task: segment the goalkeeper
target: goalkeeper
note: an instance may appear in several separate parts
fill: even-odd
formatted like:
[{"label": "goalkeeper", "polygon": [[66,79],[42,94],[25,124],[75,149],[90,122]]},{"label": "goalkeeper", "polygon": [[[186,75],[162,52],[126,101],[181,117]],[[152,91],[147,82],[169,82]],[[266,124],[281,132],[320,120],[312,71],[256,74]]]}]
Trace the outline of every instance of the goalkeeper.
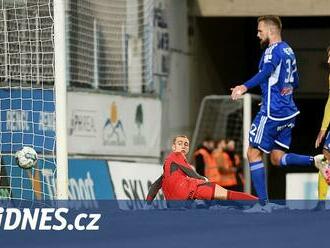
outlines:
[{"label": "goalkeeper", "polygon": [[180,135],[173,138],[172,151],[166,158],[163,168],[163,173],[152,185],[147,196],[147,204],[150,204],[161,187],[167,201],[168,200],[190,200],[194,199],[207,200],[256,200],[259,199],[249,194],[228,190],[212,182],[208,182],[206,178],[198,174],[188,162],[187,163],[186,156],[189,151],[189,140],[186,136]]},{"label": "goalkeeper", "polygon": [[[315,148],[319,147],[321,143],[325,136],[327,128],[328,128],[330,121],[330,73],[329,76],[329,94],[327,102],[325,107],[323,119],[320,131],[319,132],[317,138],[315,142]],[[321,169],[319,173],[318,184],[318,196],[320,200],[326,200],[327,193],[328,189],[328,184],[330,184],[330,180],[327,181],[322,175],[322,173]],[[330,131],[329,131],[326,136],[325,142],[323,148],[324,162],[329,164],[330,160]],[[327,51],[328,58],[327,62],[330,66],[330,46],[328,46]],[[325,170],[324,173],[329,173],[329,170]],[[327,161],[324,160],[326,159]]]}]

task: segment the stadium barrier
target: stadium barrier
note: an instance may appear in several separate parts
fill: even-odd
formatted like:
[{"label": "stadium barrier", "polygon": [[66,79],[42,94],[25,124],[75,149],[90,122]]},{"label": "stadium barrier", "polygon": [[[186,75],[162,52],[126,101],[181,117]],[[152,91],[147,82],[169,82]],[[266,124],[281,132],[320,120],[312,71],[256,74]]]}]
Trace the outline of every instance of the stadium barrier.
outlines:
[{"label": "stadium barrier", "polygon": [[[125,200],[120,207],[124,209],[135,209],[142,208],[150,186],[162,173],[162,166],[158,164],[137,163],[87,159],[69,159],[69,168],[68,172],[69,180],[69,193],[68,191],[69,200],[89,201],[100,200]],[[5,164],[12,164],[16,162],[13,156],[5,155],[2,157],[3,167],[1,171],[5,180],[1,180],[2,198],[9,195],[15,199],[44,200],[51,200],[55,199],[56,186],[53,172],[54,163],[40,160],[34,169],[24,170],[16,166],[10,166],[12,178],[8,178],[8,168]],[[161,190],[155,200],[165,200]],[[164,208],[165,206],[155,201],[155,208]],[[44,168],[41,170],[36,168]]]},{"label": "stadium barrier", "polygon": [[[144,200],[152,183],[162,174],[163,170],[162,166],[158,164],[134,163],[122,162],[108,161],[111,178],[113,183],[116,199],[125,201],[119,201],[119,207],[126,210],[133,209],[142,209],[144,206]],[[164,194],[160,191],[156,197],[154,203],[154,207],[162,209],[167,207],[164,201]]]}]

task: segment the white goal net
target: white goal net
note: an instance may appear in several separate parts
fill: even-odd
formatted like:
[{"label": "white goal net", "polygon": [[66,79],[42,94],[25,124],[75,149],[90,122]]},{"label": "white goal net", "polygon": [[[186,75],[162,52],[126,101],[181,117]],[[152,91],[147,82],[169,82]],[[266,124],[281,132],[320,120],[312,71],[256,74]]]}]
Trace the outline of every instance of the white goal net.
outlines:
[{"label": "white goal net", "polygon": [[70,0],[68,6],[68,28],[70,39],[69,45],[70,71],[70,84],[74,86],[81,86],[91,88],[96,88],[125,91],[133,93],[141,93],[149,90],[152,83],[152,58],[153,36],[153,16],[154,0]]},{"label": "white goal net", "polygon": [[[42,200],[53,199],[62,195],[55,183],[59,184],[59,174],[66,173],[67,166],[61,166],[67,163],[66,155],[66,123],[65,119],[66,93],[66,85],[71,90],[96,91],[118,91],[138,94],[154,91],[151,87],[153,78],[153,42],[154,0],[0,0],[0,143],[1,160],[0,173],[0,198]],[[14,154],[25,146],[35,148],[39,158],[37,165],[29,169],[22,169],[17,165]],[[62,116],[64,121],[59,121],[58,116]],[[58,95],[62,95],[62,101],[58,100]],[[59,84],[64,87],[59,90]]]},{"label": "white goal net", "polygon": [[[0,123],[1,127],[0,134],[1,165],[0,170],[0,197],[13,199],[38,200],[50,199],[55,196],[53,182],[55,170],[55,112],[54,89],[54,44],[53,39],[54,27],[52,2],[47,0],[30,1],[22,0],[1,0],[0,5]],[[24,146],[32,147],[37,151],[39,158],[37,165],[30,169],[22,169],[17,165],[14,154]]]}]

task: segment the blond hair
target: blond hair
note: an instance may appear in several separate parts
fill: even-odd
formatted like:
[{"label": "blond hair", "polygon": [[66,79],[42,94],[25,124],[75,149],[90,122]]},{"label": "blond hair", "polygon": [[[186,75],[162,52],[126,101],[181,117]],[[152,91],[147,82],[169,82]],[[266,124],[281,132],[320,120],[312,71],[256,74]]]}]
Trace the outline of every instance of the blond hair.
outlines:
[{"label": "blond hair", "polygon": [[260,16],[257,20],[258,23],[262,21],[268,25],[272,25],[276,27],[279,31],[282,30],[282,24],[281,20],[279,16],[271,15],[268,15],[264,16]]}]

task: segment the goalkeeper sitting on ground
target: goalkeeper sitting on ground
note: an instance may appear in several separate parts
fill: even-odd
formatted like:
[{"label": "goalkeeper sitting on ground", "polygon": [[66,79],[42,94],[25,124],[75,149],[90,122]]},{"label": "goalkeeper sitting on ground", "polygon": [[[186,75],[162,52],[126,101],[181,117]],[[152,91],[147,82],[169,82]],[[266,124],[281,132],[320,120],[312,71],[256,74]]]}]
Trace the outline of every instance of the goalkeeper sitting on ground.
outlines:
[{"label": "goalkeeper sitting on ground", "polygon": [[[329,94],[328,99],[326,104],[323,118],[322,125],[316,140],[315,143],[315,148],[319,147],[320,144],[324,138],[328,127],[330,122],[330,73],[329,76]],[[329,169],[330,165],[326,166],[324,166],[325,169],[321,171],[321,169],[320,169],[318,181],[318,196],[320,200],[326,200],[328,188],[328,184],[330,184],[330,180],[328,181],[327,182],[323,175],[322,177],[322,173],[330,173]],[[324,163],[329,163],[330,161],[330,131],[326,134],[326,139],[323,148],[323,154]],[[327,49],[327,52],[328,58],[327,62],[330,66],[330,45]]]},{"label": "goalkeeper sitting on ground", "polygon": [[147,204],[150,204],[161,187],[167,201],[168,200],[192,200],[196,199],[205,200],[258,200],[258,198],[245,193],[227,190],[213,182],[209,182],[206,178],[198,174],[191,165],[187,163],[186,156],[189,151],[189,140],[186,136],[180,135],[173,138],[172,151],[166,158],[163,168],[163,173],[152,185],[147,196]]}]

